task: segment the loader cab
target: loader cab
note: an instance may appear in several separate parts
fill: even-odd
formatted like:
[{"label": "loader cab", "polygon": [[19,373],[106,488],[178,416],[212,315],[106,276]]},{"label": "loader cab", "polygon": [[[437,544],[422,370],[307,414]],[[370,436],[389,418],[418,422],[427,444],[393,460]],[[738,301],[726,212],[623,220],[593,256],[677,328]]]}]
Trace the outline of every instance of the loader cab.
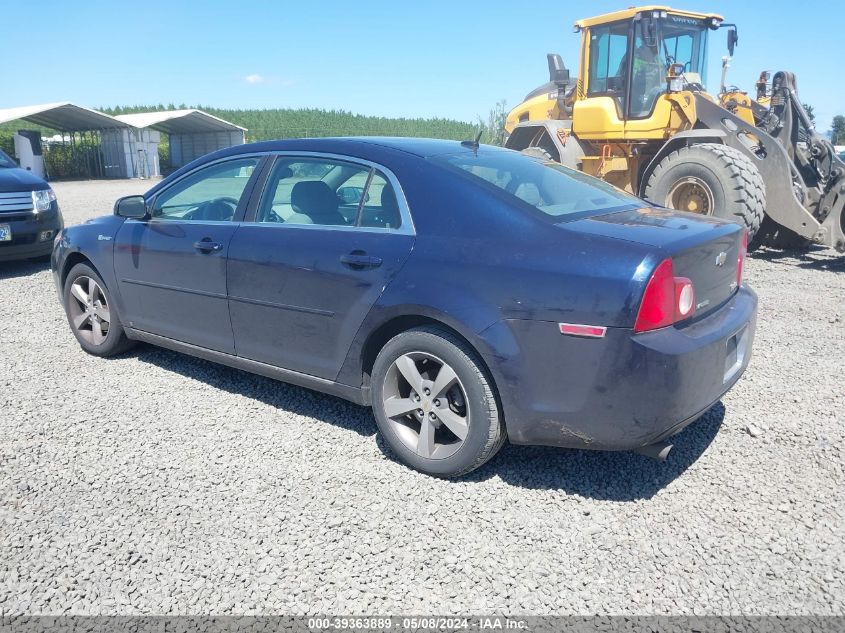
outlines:
[{"label": "loader cab", "polygon": [[[672,127],[673,105],[665,96],[668,92],[690,89],[705,90],[708,37],[710,29],[718,28],[721,16],[670,12],[660,7],[625,11],[577,22],[575,28],[582,33],[581,58],[578,93],[576,97],[573,130],[580,138],[601,140],[646,138],[663,138]],[[669,80],[674,75],[678,77],[674,83]]]}]

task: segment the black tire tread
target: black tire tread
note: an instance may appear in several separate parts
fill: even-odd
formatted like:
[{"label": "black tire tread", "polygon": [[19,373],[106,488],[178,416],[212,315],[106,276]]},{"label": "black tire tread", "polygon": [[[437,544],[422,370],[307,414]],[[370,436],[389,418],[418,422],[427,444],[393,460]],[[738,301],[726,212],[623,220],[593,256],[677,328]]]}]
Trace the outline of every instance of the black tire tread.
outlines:
[{"label": "black tire tread", "polygon": [[[724,173],[730,181],[725,183],[726,192],[735,191],[732,201],[736,203],[738,210],[733,213],[735,220],[747,229],[750,240],[757,233],[764,218],[766,202],[764,181],[759,171],[750,159],[740,151],[729,146],[717,143],[702,143],[678,148],[662,159],[650,176],[643,197],[650,199],[656,185],[667,170],[685,162],[699,163],[694,158],[696,152],[703,151],[711,154],[722,164]],[[665,201],[652,200],[659,205]]]},{"label": "black tire tread", "polygon": [[76,335],[66,305],[64,306],[68,322],[75,337],[84,351],[90,354],[101,357],[111,357],[120,355],[135,346],[136,342],[127,338],[121,322],[119,314],[110,292],[98,271],[88,262],[80,262],[73,266],[66,276],[62,292],[63,303],[67,302],[68,287],[75,278],[83,274],[94,278],[100,286],[107,294],[110,312],[114,315],[110,327],[109,335],[111,336],[113,330],[116,337],[111,344],[104,346],[100,349],[86,344]]},{"label": "black tire tread", "polygon": [[474,461],[460,471],[448,474],[429,473],[434,476],[451,479],[460,477],[480,467],[492,458],[501,448],[507,439],[507,435],[500,411],[499,403],[494,390],[493,383],[477,353],[463,340],[445,328],[434,325],[425,325],[408,330],[396,335],[386,343],[385,347],[409,333],[413,333],[444,340],[453,346],[464,358],[475,373],[475,377],[483,390],[487,417],[490,422],[488,436],[484,445]]},{"label": "black tire tread", "polygon": [[550,162],[554,162],[554,159],[551,153],[546,149],[540,146],[531,146],[520,151],[520,153],[530,157],[539,158],[545,161]]}]

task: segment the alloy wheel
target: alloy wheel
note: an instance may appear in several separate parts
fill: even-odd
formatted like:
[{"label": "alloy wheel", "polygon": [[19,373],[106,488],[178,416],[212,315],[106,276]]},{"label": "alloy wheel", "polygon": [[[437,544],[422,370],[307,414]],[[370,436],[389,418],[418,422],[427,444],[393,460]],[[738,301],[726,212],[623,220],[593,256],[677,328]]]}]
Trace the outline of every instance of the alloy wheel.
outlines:
[{"label": "alloy wheel", "polygon": [[75,331],[85,340],[93,345],[100,345],[104,343],[109,333],[111,317],[107,299],[101,287],[93,278],[86,276],[80,276],[73,281],[70,291],[69,310],[71,323]]},{"label": "alloy wheel", "polygon": [[422,457],[430,459],[444,459],[454,454],[461,448],[468,434],[470,414],[465,390],[455,371],[440,358],[425,352],[410,352],[400,356],[392,363],[385,376],[382,394],[383,410],[395,434],[407,448]]}]

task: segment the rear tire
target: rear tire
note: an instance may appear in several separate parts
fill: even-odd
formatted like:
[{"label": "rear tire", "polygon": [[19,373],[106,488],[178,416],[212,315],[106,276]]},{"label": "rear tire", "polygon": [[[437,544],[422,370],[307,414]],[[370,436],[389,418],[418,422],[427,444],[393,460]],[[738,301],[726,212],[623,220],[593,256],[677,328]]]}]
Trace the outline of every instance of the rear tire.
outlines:
[{"label": "rear tire", "polygon": [[440,477],[458,477],[480,467],[497,453],[506,439],[506,432],[491,379],[476,353],[463,341],[447,330],[432,326],[424,326],[401,333],[384,345],[375,362],[371,378],[373,410],[381,434],[392,451],[403,463],[421,472]]},{"label": "rear tire", "polygon": [[740,151],[722,144],[703,143],[677,149],[662,159],[650,176],[644,192],[645,198],[658,205],[715,216],[735,222],[747,229],[750,241],[758,231],[765,215],[765,189],[762,177],[753,162]]},{"label": "rear tire", "polygon": [[126,352],[135,342],[128,339],[121,324],[119,314],[108,289],[99,274],[88,264],[79,263],[70,270],[65,282],[63,292],[63,301],[69,324],[73,333],[83,350],[95,356],[106,357],[114,356]]}]

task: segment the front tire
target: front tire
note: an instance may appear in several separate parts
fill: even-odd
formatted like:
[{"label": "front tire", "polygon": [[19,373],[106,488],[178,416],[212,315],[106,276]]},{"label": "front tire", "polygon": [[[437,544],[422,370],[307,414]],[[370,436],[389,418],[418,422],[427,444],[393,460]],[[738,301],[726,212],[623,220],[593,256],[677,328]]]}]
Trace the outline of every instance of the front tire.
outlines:
[{"label": "front tire", "polygon": [[421,472],[440,477],[458,477],[478,468],[495,455],[504,443],[506,436],[504,425],[490,377],[474,350],[452,333],[440,327],[426,326],[404,332],[391,339],[380,352],[374,364],[371,383],[373,387],[373,411],[380,431],[387,444],[403,463]]},{"label": "front tire", "polygon": [[129,349],[133,344],[126,336],[121,324],[117,309],[105,284],[97,272],[89,264],[79,263],[71,269],[66,279],[63,291],[64,308],[72,331],[83,350],[95,356],[108,357],[117,355]]},{"label": "front tire", "polygon": [[649,177],[644,193],[645,198],[659,205],[684,211],[711,215],[736,222],[747,229],[750,241],[759,229],[765,215],[765,189],[762,177],[753,162],[741,152],[725,145],[713,143],[703,143],[677,149],[662,159]]}]

